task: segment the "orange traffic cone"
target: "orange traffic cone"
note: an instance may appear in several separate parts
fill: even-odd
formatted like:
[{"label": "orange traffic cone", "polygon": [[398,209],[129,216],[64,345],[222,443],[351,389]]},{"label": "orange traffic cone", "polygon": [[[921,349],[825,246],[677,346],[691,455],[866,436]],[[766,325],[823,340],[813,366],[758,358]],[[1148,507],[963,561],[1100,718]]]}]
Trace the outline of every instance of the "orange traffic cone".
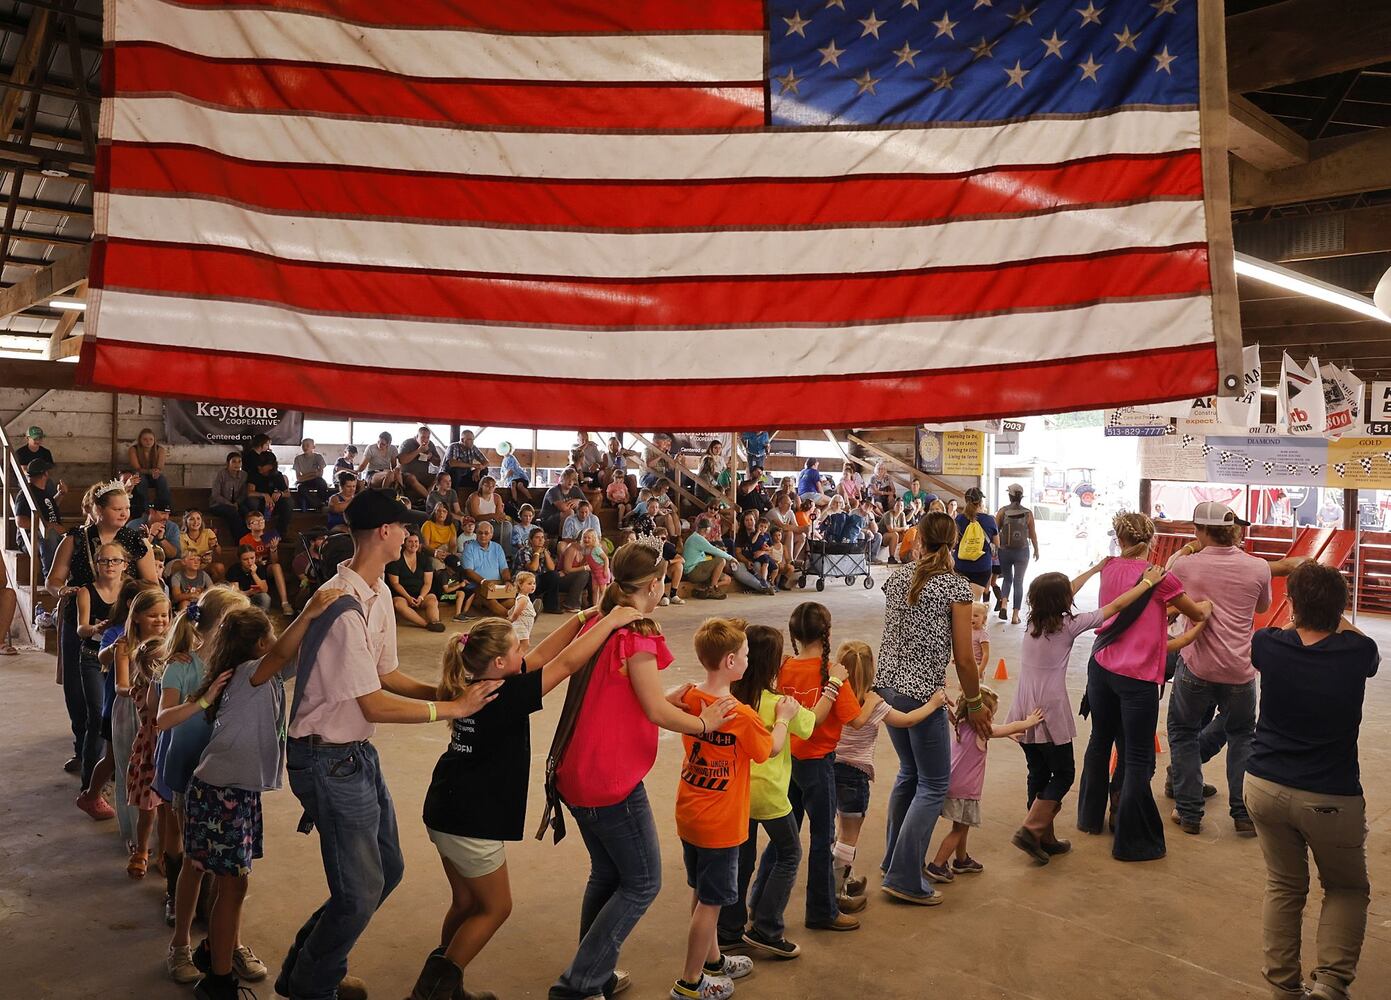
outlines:
[{"label": "orange traffic cone", "polygon": [[1006,666],[1005,658],[1001,658],[998,663],[994,676],[994,680],[999,681],[1005,681],[1009,680],[1009,675]]},{"label": "orange traffic cone", "polygon": [[1158,732],[1156,730],[1154,738],[1155,752],[1157,754],[1162,754],[1165,752],[1161,743]]}]

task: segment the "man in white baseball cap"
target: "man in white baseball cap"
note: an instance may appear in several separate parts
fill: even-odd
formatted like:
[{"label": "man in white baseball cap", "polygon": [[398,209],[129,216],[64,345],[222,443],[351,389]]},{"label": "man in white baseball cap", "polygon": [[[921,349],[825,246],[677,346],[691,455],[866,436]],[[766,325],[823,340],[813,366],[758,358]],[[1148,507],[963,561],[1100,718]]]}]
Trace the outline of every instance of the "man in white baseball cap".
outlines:
[{"label": "man in white baseball cap", "polygon": [[1172,818],[1187,834],[1200,832],[1204,809],[1199,738],[1208,712],[1215,707],[1227,736],[1227,779],[1230,811],[1238,836],[1252,837],[1256,834],[1243,800],[1244,775],[1255,727],[1257,698],[1251,646],[1255,615],[1268,609],[1271,603],[1271,571],[1267,561],[1248,554],[1236,545],[1241,521],[1229,506],[1213,501],[1198,503],[1192,516],[1201,550],[1175,563],[1172,571],[1195,601],[1211,600],[1215,606],[1205,628],[1191,646],[1183,650],[1171,690],[1168,719],[1173,791],[1176,803]]}]

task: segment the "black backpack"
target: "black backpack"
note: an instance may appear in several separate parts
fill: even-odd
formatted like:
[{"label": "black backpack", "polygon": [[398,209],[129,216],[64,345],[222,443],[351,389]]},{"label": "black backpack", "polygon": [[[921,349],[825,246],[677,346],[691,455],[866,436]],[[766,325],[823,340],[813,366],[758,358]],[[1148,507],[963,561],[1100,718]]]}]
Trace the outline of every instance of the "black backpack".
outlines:
[{"label": "black backpack", "polygon": [[1029,511],[1024,511],[1017,513],[1005,513],[1003,523],[1000,527],[1000,546],[1005,549],[1023,549],[1029,546],[1028,523]]}]

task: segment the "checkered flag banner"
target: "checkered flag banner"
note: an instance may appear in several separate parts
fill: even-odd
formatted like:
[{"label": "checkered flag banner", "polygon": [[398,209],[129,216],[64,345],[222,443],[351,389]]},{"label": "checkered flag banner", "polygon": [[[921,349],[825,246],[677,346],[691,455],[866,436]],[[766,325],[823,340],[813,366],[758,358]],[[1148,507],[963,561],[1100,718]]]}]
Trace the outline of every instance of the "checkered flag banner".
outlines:
[{"label": "checkered flag banner", "polygon": [[1213,446],[1204,443],[1201,447],[1201,452],[1204,457],[1208,457],[1213,449]]},{"label": "checkered flag banner", "polygon": [[1193,435],[1184,433],[1181,437],[1181,443],[1182,447],[1186,448],[1193,443],[1197,438]]},{"label": "checkered flag banner", "polygon": [[1391,451],[1387,451],[1382,453],[1382,457],[1389,463],[1391,463]]},{"label": "checkered flag banner", "polygon": [[1297,470],[1297,466],[1289,463],[1286,467],[1287,472],[1290,474],[1294,474]]},{"label": "checkered flag banner", "polygon": [[1331,467],[1340,478],[1345,476],[1346,465],[1343,463],[1336,463]]},{"label": "checkered flag banner", "polygon": [[1309,468],[1310,474],[1317,476],[1322,473],[1323,466],[1320,464],[1310,463]]},{"label": "checkered flag banner", "polygon": [[1245,470],[1249,472],[1255,461],[1249,456],[1241,455],[1243,456],[1238,456],[1243,465]]},{"label": "checkered flag banner", "polygon": [[1234,457],[1233,452],[1223,449],[1220,454],[1220,461],[1225,463]]},{"label": "checkered flag banner", "polygon": [[1371,474],[1374,460],[1371,456],[1359,458],[1359,464],[1363,470],[1364,474]]},{"label": "checkered flag banner", "polygon": [[1274,474],[1275,463],[1272,461],[1264,461],[1262,464],[1267,475]]}]

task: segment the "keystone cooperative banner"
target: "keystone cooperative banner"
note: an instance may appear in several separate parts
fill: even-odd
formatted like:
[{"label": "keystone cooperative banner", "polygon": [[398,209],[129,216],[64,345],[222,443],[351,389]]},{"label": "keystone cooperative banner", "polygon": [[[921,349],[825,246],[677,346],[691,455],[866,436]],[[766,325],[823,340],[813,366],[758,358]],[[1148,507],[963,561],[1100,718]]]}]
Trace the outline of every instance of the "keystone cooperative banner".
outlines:
[{"label": "keystone cooperative banner", "polygon": [[224,445],[231,447],[244,447],[256,433],[265,433],[275,445],[298,445],[303,437],[303,412],[270,406],[231,404],[203,401],[165,400],[165,441],[175,443]]}]

